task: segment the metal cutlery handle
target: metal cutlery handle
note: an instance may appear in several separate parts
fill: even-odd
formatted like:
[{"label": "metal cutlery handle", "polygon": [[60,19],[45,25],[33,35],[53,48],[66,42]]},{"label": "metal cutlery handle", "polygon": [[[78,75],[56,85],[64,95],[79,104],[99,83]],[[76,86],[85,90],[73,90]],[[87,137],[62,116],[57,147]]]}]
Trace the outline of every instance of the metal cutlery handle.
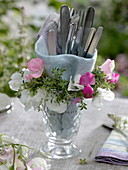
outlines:
[{"label": "metal cutlery handle", "polygon": [[78,10],[72,9],[70,12],[67,5],[62,5],[60,11],[60,21],[58,26],[57,39],[57,43],[62,50],[62,53],[74,54],[82,57],[86,57],[88,52],[90,54],[92,54],[90,56],[94,54],[94,51],[97,46],[98,43],[102,34],[103,27],[98,27],[97,32],[95,28],[93,28],[92,29],[95,11],[96,10],[92,7],[89,7],[85,16],[85,11]]},{"label": "metal cutlery handle", "polygon": [[103,29],[103,27],[98,27],[98,28],[93,38],[88,51],[89,54],[93,55],[96,48],[101,37]]},{"label": "metal cutlery handle", "polygon": [[75,55],[78,55],[78,51],[80,46],[80,43],[82,39],[83,28],[81,27],[80,26],[77,32],[76,38],[72,49],[72,53]]},{"label": "metal cutlery handle", "polygon": [[65,53],[65,49],[68,36],[69,30],[70,17],[70,13],[69,9],[67,5],[63,5],[60,10],[60,35],[61,33],[60,37],[61,35],[61,41],[62,53]]},{"label": "metal cutlery handle", "polygon": [[93,26],[90,30],[89,35],[88,34],[87,40],[85,46],[84,51],[87,51],[88,48],[95,33],[96,30]]},{"label": "metal cutlery handle", "polygon": [[[70,27],[68,36],[66,44],[65,51],[66,54],[70,52],[71,44],[72,36],[74,32],[73,33],[74,29],[74,25],[72,24],[70,24]],[[69,46],[70,46],[70,47],[69,48]]]},{"label": "metal cutlery handle", "polygon": [[75,32],[77,27],[76,26],[79,19],[79,17],[80,16],[76,15],[72,17],[71,18],[71,22],[70,26],[67,40],[65,49],[65,53],[70,53],[71,51],[72,46],[74,39]]},{"label": "metal cutlery handle", "polygon": [[76,9],[72,8],[70,14],[70,19],[74,14],[75,10]]},{"label": "metal cutlery handle", "polygon": [[90,31],[91,26],[92,28],[94,18],[95,10],[93,7],[89,7],[87,11],[84,23],[83,28],[84,28],[83,31],[83,35],[82,44],[81,45],[83,49],[84,49],[86,41],[87,41],[87,38]]},{"label": "metal cutlery handle", "polygon": [[56,34],[54,30],[49,30],[48,35],[48,49],[49,55],[56,55]]}]

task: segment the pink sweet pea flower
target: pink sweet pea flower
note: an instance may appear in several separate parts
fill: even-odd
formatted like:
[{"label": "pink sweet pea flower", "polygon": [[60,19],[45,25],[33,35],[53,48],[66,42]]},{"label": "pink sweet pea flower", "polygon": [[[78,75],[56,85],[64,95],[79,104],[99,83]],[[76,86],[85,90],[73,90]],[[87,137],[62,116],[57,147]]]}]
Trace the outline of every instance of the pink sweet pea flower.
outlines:
[{"label": "pink sweet pea flower", "polygon": [[109,80],[110,79],[112,79],[112,73],[115,67],[115,63],[114,60],[107,59],[101,66],[98,67],[102,69],[100,70],[103,71],[107,76],[105,77]]},{"label": "pink sweet pea flower", "polygon": [[27,64],[28,69],[32,72],[30,74],[26,76],[26,79],[29,80],[32,78],[39,78],[41,76],[44,69],[44,61],[43,60],[39,58],[34,58],[36,59],[31,59]]},{"label": "pink sweet pea flower", "polygon": [[82,100],[78,97],[76,98],[74,98],[74,104],[76,104],[80,102]]},{"label": "pink sweet pea flower", "polygon": [[78,84],[86,86],[89,85],[94,85],[95,83],[95,75],[89,72],[86,73],[80,77],[80,83]]},{"label": "pink sweet pea flower", "polygon": [[94,92],[93,88],[89,85],[88,85],[85,87],[84,88],[82,92],[83,93],[85,98],[92,98],[94,96],[91,96],[95,93]]},{"label": "pink sweet pea flower", "polygon": [[5,148],[5,149],[3,153],[2,152],[2,157],[7,161],[5,162],[10,161],[11,162],[13,158],[14,153],[12,147],[11,146],[7,148]]},{"label": "pink sweet pea flower", "polygon": [[112,73],[112,79],[108,80],[111,82],[116,84],[117,83],[120,76],[120,74],[116,73]]}]

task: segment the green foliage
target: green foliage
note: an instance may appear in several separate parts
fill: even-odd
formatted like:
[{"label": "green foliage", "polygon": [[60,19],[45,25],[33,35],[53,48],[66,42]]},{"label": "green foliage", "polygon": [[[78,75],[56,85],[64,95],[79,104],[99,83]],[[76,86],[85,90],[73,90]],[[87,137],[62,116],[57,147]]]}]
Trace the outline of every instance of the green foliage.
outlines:
[{"label": "green foliage", "polygon": [[[23,89],[28,89],[31,93],[32,96],[35,95],[35,94],[39,88],[45,89],[46,93],[46,97],[45,100],[51,100],[51,103],[54,99],[54,102],[58,103],[63,102],[71,102],[69,101],[73,98],[81,97],[79,98],[83,99],[83,95],[81,91],[76,91],[78,92],[72,91],[68,91],[68,87],[69,81],[65,80],[62,79],[62,76],[65,71],[64,69],[54,68],[52,71],[52,76],[50,77],[45,74],[45,73],[40,77],[35,79],[31,79],[31,81],[23,84]],[[87,108],[86,107],[86,106],[82,101],[81,103],[81,109]]]},{"label": "green foliage", "polygon": [[109,113],[108,116],[110,118],[114,121],[113,127],[115,127],[121,129],[125,129],[128,124],[128,120],[127,119],[123,119],[119,116],[117,116],[114,114]]},{"label": "green foliage", "polygon": [[1,0],[0,3],[0,16],[7,14],[8,10],[12,9],[11,10],[14,9],[12,10],[19,11],[19,8],[17,8],[15,2],[17,1],[15,0]]},{"label": "green foliage", "polygon": [[93,71],[92,73],[95,74],[95,85],[92,86],[94,90],[94,94],[92,95],[96,96],[98,92],[97,93],[97,88],[101,88],[109,90],[107,89],[114,89],[115,88],[115,84],[110,82],[111,81],[106,81],[106,79],[104,77],[107,75],[103,73],[105,72],[101,71],[102,70],[98,67],[96,67]]},{"label": "green foliage", "polygon": [[118,88],[122,96],[128,96],[128,77],[122,74],[121,74],[119,79]]},{"label": "green foliage", "polygon": [[35,56],[35,53],[33,53],[33,46],[34,42],[32,38],[30,42],[30,38],[27,37],[26,33],[30,28],[26,25],[25,20],[24,12],[24,8],[17,8],[15,2],[16,1],[2,1],[1,0],[0,5],[1,3],[3,8],[0,10],[4,10],[5,12],[0,11],[1,15],[2,18],[2,14],[4,16],[10,9],[13,13],[17,13],[18,11],[18,16],[21,18],[19,22],[18,24],[17,22],[18,28],[18,32],[19,36],[15,36],[15,32],[14,35],[14,37],[12,37],[11,38],[10,33],[12,30],[10,30],[10,26],[7,24],[5,24],[3,20],[0,20],[0,92],[5,93],[10,96],[14,96],[16,94],[9,88],[8,84],[8,80],[9,81],[12,74],[13,73],[26,66],[26,64],[27,60]]},{"label": "green foliage", "polygon": [[[82,99],[80,101],[80,109],[87,109],[87,106],[85,102],[84,103],[84,98],[86,98],[82,92],[82,90],[74,91],[76,90],[70,91],[68,91],[68,89],[69,81],[63,79],[63,73],[67,70],[57,68],[53,68],[51,73],[53,74],[50,76],[47,75],[46,72],[43,72],[42,76],[38,78],[33,78],[28,82],[24,82],[21,87],[21,91],[25,89],[27,89],[30,93],[31,96],[35,96],[38,91],[38,89],[44,89],[45,99],[42,100],[40,104],[43,104],[44,100],[46,101],[51,100],[49,101],[54,102],[60,104],[61,102],[64,103],[68,103],[73,99],[78,98]],[[99,67],[96,67],[93,71],[92,73],[95,74],[95,83],[92,87],[94,91],[93,97],[94,97],[98,94],[98,90],[96,89],[100,88],[107,89],[107,90],[112,89],[115,87],[115,84],[108,81],[105,78],[106,75],[104,73]],[[77,88],[76,86],[75,88]]]},{"label": "green foliage", "polygon": [[87,164],[86,159],[80,159],[80,164],[83,165]]},{"label": "green foliage", "polygon": [[49,0],[49,1],[48,5],[51,6],[52,6],[58,11],[60,9],[61,5],[65,4],[69,6],[70,8],[85,9],[85,7],[87,7],[89,3],[87,2],[89,1],[81,0],[77,1],[79,0],[66,0],[60,1],[62,0],[58,1],[60,0]]},{"label": "green foliage", "polygon": [[128,28],[127,24],[128,20],[127,15],[128,17],[127,5],[128,7],[128,1],[126,0],[119,0],[121,1],[113,0],[109,0],[104,3],[103,3],[99,1],[99,3],[96,7],[96,12],[97,18],[95,18],[96,20],[96,25],[102,25],[104,29],[103,31],[103,35],[100,42],[99,47],[99,51],[101,55],[105,56],[109,56],[114,59],[115,59],[116,55],[121,53],[125,53],[128,54],[127,42],[128,38]]},{"label": "green foliage", "polygon": [[79,105],[80,110],[87,109],[87,105],[82,99],[80,102],[80,107]]},{"label": "green foliage", "polygon": [[55,0],[49,0],[49,1],[48,5],[51,6],[52,6],[57,10],[59,10],[62,5],[65,4],[69,6],[70,6],[70,3],[66,2],[63,3],[63,2]]}]

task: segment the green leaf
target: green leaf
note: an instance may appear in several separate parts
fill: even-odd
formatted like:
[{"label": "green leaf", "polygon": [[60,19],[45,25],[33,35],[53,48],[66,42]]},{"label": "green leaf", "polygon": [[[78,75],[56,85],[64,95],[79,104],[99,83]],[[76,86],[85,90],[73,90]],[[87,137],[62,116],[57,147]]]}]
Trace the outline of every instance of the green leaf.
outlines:
[{"label": "green leaf", "polygon": [[80,164],[84,165],[87,164],[86,159],[80,159]]},{"label": "green leaf", "polygon": [[16,170],[14,168],[16,167],[13,165],[8,169],[11,170]]}]

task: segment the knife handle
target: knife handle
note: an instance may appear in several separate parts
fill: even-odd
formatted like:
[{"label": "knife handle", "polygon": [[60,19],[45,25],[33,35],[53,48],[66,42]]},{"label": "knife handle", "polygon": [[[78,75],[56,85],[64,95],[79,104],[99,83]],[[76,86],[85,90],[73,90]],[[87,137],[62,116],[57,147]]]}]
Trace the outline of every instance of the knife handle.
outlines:
[{"label": "knife handle", "polygon": [[[74,24],[70,24],[70,27],[68,36],[65,48],[65,53],[67,54],[70,53],[68,52],[72,50],[70,49],[71,47],[71,46],[70,44],[70,48],[69,46],[68,48],[69,44],[73,43],[72,42],[73,39],[72,38],[74,34],[74,26],[75,28]],[[69,42],[70,40],[70,43]]]},{"label": "knife handle", "polygon": [[68,36],[69,30],[70,15],[70,13],[69,9],[67,5],[62,5],[60,11],[60,26],[61,40],[62,53],[65,53],[66,44]]},{"label": "knife handle", "polygon": [[95,9],[93,7],[89,7],[87,11],[85,19],[83,29],[84,27],[83,35],[82,44],[81,45],[83,48],[84,49],[86,41],[87,41],[87,37],[89,33],[90,29],[93,25],[94,16],[95,12]]},{"label": "knife handle", "polygon": [[96,30],[93,26],[90,30],[89,34],[87,38],[87,40],[85,46],[84,51],[87,51],[88,48],[90,43],[91,43],[91,41],[95,33]]},{"label": "knife handle", "polygon": [[77,55],[78,55],[79,47],[80,47],[80,43],[82,39],[83,28],[81,27],[79,27],[79,31],[78,29],[76,37],[74,44],[73,43],[72,54]]},{"label": "knife handle", "polygon": [[48,35],[48,51],[49,55],[56,55],[56,34],[54,30],[49,30]]},{"label": "knife handle", "polygon": [[73,7],[70,12],[70,18],[74,15],[75,9]]},{"label": "knife handle", "polygon": [[96,48],[101,37],[103,29],[103,27],[98,27],[98,28],[93,38],[89,48],[88,51],[89,54],[93,55]]}]

